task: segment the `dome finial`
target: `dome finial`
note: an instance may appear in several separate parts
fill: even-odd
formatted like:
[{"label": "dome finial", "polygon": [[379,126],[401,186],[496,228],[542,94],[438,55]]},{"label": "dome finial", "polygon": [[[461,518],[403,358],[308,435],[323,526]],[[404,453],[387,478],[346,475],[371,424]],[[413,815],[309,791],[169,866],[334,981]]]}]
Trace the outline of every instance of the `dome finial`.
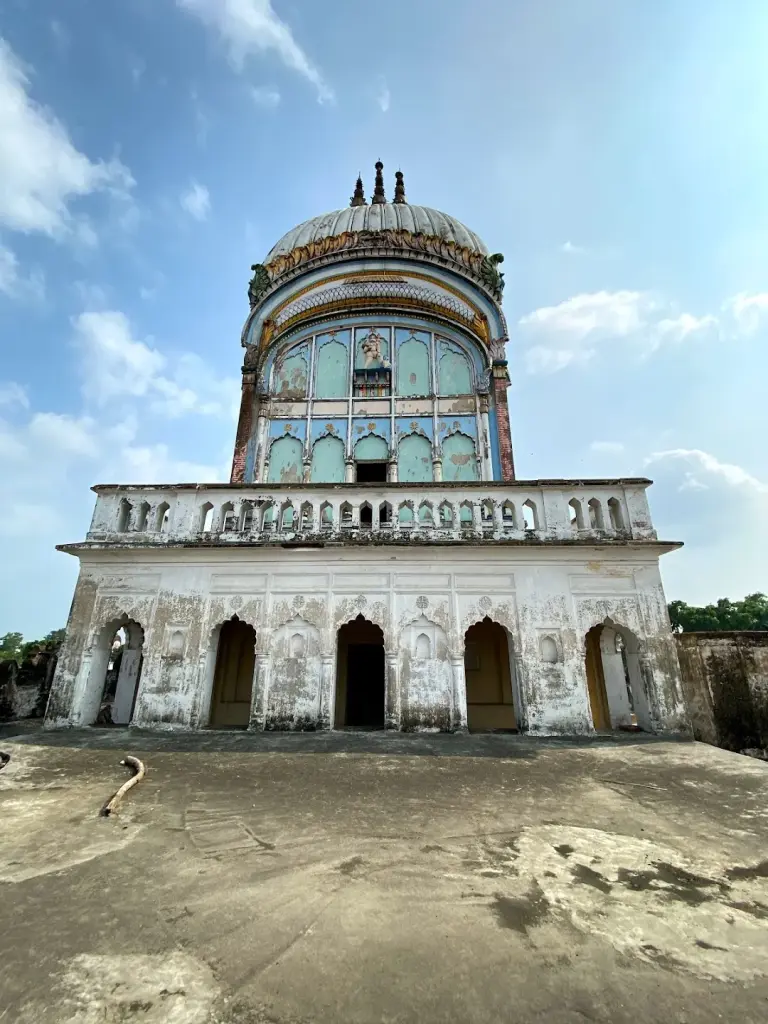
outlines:
[{"label": "dome finial", "polygon": [[386,200],[384,187],[383,170],[383,164],[380,159],[375,165],[376,172],[374,194],[372,200],[373,204],[385,204]]},{"label": "dome finial", "polygon": [[399,170],[395,173],[396,180],[395,189],[393,202],[397,204],[407,204],[404,182],[404,174]]},{"label": "dome finial", "polygon": [[350,207],[357,207],[367,205],[363,189],[363,184],[361,175],[358,176],[354,193],[352,198],[351,196]]}]

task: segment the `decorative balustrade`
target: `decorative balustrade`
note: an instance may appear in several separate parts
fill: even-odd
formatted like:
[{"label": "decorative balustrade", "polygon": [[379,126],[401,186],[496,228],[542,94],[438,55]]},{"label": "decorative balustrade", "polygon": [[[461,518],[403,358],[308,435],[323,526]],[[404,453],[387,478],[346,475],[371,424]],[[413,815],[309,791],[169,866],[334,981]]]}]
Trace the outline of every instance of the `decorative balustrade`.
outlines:
[{"label": "decorative balustrade", "polygon": [[326,542],[466,543],[515,541],[552,542],[655,540],[645,491],[650,481],[643,479],[579,481],[520,481],[516,483],[344,485],[248,485],[98,486],[96,506],[87,542],[126,545],[171,544],[240,544],[247,543],[322,544]]}]

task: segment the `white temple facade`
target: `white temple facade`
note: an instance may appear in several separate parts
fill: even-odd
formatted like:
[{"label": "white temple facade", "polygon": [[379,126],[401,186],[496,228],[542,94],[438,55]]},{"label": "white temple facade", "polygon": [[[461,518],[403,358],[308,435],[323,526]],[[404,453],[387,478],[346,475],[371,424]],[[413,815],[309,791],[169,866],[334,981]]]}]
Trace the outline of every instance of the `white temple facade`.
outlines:
[{"label": "white temple facade", "polygon": [[[502,259],[454,217],[406,202],[402,174],[397,174],[393,201],[386,200],[382,166],[377,163],[374,196],[367,203],[360,179],[349,207],[308,221],[289,232],[253,270],[245,328],[242,399],[230,484],[98,485],[95,512],[85,541],[60,547],[80,558],[80,573],[46,717],[48,727],[113,724],[170,729],[316,730],[350,728],[419,731],[499,730],[561,736],[630,727],[664,734],[686,731],[677,659],[659,569],[659,556],[681,545],[657,539],[649,513],[646,479],[516,480],[509,420]],[[116,634],[122,643],[117,665],[112,652]]]}]

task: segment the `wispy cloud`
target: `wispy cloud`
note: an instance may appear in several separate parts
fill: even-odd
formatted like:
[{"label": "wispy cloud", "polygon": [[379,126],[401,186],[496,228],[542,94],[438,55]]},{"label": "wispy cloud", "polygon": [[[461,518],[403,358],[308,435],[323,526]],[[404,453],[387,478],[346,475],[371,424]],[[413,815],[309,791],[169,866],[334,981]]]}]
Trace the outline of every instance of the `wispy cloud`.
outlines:
[{"label": "wispy cloud", "polygon": [[289,26],[278,17],[269,0],[176,0],[178,7],[194,15],[206,25],[217,32],[229,50],[230,59],[236,68],[241,69],[247,57],[269,51],[275,51],[287,66],[301,75],[315,87],[318,102],[331,102],[334,98],[333,92],[318,69],[295,39]]},{"label": "wispy cloud", "polygon": [[570,241],[565,241],[559,248],[562,253],[570,255],[585,255],[590,251],[585,247],[577,245]]},{"label": "wispy cloud", "polygon": [[5,246],[0,245],[0,291],[8,297],[19,300],[42,301],[45,297],[45,281],[42,272],[36,271],[25,276],[20,270],[18,260],[15,254]]},{"label": "wispy cloud", "polygon": [[0,226],[23,232],[39,232],[55,237],[62,237],[75,231],[76,222],[69,208],[70,201],[104,189],[125,196],[135,184],[128,168],[117,159],[93,162],[73,145],[64,126],[49,110],[36,103],[28,93],[29,77],[26,69],[6,41],[0,39]]},{"label": "wispy cloud", "polygon": [[196,182],[192,182],[189,188],[183,192],[180,198],[180,203],[183,209],[195,219],[199,221],[204,221],[207,217],[210,211],[210,195],[208,189],[204,186]]},{"label": "wispy cloud", "polygon": [[523,339],[529,343],[524,359],[529,373],[550,373],[591,361],[604,345],[621,341],[631,345],[639,356],[648,356],[663,345],[676,344],[718,336],[722,329],[720,318],[710,314],[698,316],[673,310],[670,304],[646,292],[622,290],[613,292],[603,291],[576,295],[554,306],[540,308],[521,318],[518,324]]},{"label": "wispy cloud", "polygon": [[253,101],[257,106],[267,109],[274,109],[280,104],[281,96],[278,90],[272,87],[264,86],[259,87],[251,87],[250,94]]},{"label": "wispy cloud", "polygon": [[377,102],[382,112],[386,113],[390,110],[391,96],[390,91],[384,78],[382,77],[380,81],[377,97]]},{"label": "wispy cloud", "polygon": [[724,314],[731,318],[736,333],[745,337],[750,337],[756,334],[765,324],[768,319],[768,293],[739,293],[728,300],[724,305]]},{"label": "wispy cloud", "polygon": [[738,465],[721,461],[715,456],[703,450],[678,448],[653,453],[644,460],[646,466],[667,461],[682,462],[689,467],[680,489],[706,489],[707,484],[702,482],[701,475],[713,478],[733,488],[745,488],[758,494],[768,494],[768,485],[751,474]]},{"label": "wispy cloud", "polygon": [[8,381],[6,382],[0,382],[0,406],[8,406],[18,405],[24,408],[29,408],[29,399],[25,388],[21,385],[14,381]]}]

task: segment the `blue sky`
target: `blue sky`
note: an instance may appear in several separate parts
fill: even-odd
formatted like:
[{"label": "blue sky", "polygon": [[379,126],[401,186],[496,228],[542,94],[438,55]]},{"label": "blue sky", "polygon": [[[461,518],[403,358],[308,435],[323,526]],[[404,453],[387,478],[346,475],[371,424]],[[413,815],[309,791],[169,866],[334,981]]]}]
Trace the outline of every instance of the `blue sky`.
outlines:
[{"label": "blue sky", "polygon": [[661,537],[686,541],[686,548],[662,561],[668,597],[702,602],[768,588],[768,475],[766,393],[768,321],[768,146],[764,140],[768,105],[768,8],[758,0],[742,0],[737,16],[726,0],[395,0],[370,6],[354,0],[4,0],[0,5],[0,460],[0,628],[36,636],[65,623],[78,563],[52,546],[84,537],[92,509],[91,483],[226,479],[233,442],[249,269],[287,229],[307,217],[345,205],[360,169],[370,193],[374,160],[385,161],[387,181],[402,166],[410,199],[457,215],[505,255],[512,387],[509,402],[520,477],[651,475],[653,517]]}]

